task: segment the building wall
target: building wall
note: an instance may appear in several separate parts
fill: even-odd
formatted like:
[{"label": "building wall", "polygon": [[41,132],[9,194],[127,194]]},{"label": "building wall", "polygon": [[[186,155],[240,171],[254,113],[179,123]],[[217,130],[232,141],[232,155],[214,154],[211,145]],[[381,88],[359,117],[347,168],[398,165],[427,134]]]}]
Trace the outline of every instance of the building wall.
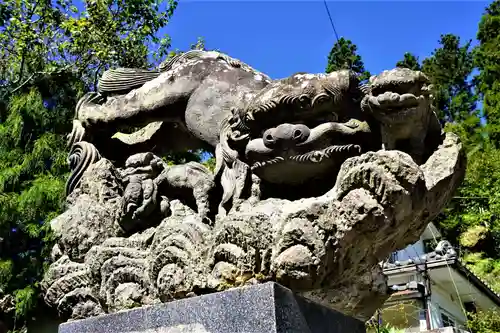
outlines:
[{"label": "building wall", "polygon": [[416,267],[415,269],[414,269],[410,271],[398,274],[390,275],[388,279],[388,285],[399,285],[408,283],[413,281],[420,282],[424,282],[424,280],[421,274],[417,269]]},{"label": "building wall", "polygon": [[452,317],[458,328],[463,327],[467,319],[463,311],[457,296],[453,291],[448,288],[444,288],[438,285],[432,285],[430,301],[431,325],[432,329],[443,327],[443,323],[441,319],[441,309],[443,309],[446,314]]},{"label": "building wall", "polygon": [[[455,322],[458,328],[462,328],[466,320],[466,318],[464,314],[455,291],[451,285],[442,286],[435,284],[431,284],[431,295],[427,302],[427,306],[429,310],[430,318],[430,323],[431,329],[443,328],[442,315],[441,317],[442,309]],[[423,282],[423,277],[416,271],[389,276],[389,285],[402,284],[412,281]],[[422,331],[426,330],[426,325],[425,318],[422,318],[422,327],[419,329]],[[415,329],[415,325],[411,324],[412,331]]]},{"label": "building wall", "polygon": [[383,326],[388,325],[397,329],[403,329],[415,332],[419,332],[421,327],[421,314],[423,307],[422,301],[415,299],[408,300],[394,303],[387,302],[380,312],[380,318]]}]

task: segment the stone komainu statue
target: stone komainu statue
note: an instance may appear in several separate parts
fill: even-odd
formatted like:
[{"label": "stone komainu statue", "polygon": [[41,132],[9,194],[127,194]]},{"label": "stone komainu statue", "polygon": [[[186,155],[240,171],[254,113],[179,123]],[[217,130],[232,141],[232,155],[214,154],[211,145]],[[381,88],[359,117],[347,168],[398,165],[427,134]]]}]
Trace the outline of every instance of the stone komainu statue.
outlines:
[{"label": "stone komainu statue", "polygon": [[[67,187],[68,209],[50,223],[59,240],[53,251],[53,261],[44,279],[45,300],[67,318],[83,318],[117,310],[267,281],[276,281],[311,299],[361,319],[368,319],[388,296],[387,284],[379,264],[392,252],[417,240],[427,224],[445,205],[464,176],[465,157],[460,141],[454,134],[442,132],[432,107],[431,85],[423,73],[406,69],[393,69],[374,77],[364,86],[352,71],[343,70],[327,74],[298,73],[284,79],[273,80],[240,61],[214,51],[191,51],[175,57],[156,70],[116,69],[105,72],[99,82],[98,92],[88,94],[79,101],[69,142],[72,147],[69,160],[72,171]],[[201,148],[212,152],[217,160],[214,173],[195,161],[171,167],[160,158],[163,154]]]}]

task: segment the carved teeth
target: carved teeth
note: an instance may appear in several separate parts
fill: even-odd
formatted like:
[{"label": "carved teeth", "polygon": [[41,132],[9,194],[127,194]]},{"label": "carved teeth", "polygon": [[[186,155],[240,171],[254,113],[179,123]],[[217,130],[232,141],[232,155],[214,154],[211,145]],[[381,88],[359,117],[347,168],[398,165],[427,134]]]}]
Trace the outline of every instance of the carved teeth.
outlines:
[{"label": "carved teeth", "polygon": [[[346,153],[354,153],[361,154],[361,148],[359,145],[350,144],[346,145],[342,145],[332,146],[325,149],[321,151],[314,151],[306,153],[301,155],[290,156],[288,160],[300,163],[305,162],[319,163],[326,159],[331,157],[337,153],[341,154]],[[251,168],[252,170],[266,166],[280,163],[286,160],[282,157],[277,157],[267,161],[255,162]]]},{"label": "carved teeth", "polygon": [[383,109],[387,107],[413,107],[418,106],[418,102],[422,96],[418,97],[412,94],[408,93],[403,94],[399,94],[391,92],[384,92],[383,94],[376,96],[369,96],[367,100],[368,104],[373,107],[377,109]]},{"label": "carved teeth", "polygon": [[323,156],[323,155],[320,151],[316,151],[311,154],[310,161],[317,163],[321,161]]},{"label": "carved teeth", "polygon": [[284,161],[285,159],[282,157],[278,157],[271,159],[272,160],[258,162],[254,163],[252,167],[250,168],[253,170],[261,167],[279,163]]}]

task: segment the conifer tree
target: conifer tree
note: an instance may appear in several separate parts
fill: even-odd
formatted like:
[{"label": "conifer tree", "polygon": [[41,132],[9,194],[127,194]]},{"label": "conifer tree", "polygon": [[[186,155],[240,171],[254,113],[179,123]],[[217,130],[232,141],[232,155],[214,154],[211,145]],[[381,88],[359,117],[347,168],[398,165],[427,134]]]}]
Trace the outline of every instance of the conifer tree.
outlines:
[{"label": "conifer tree", "polygon": [[450,34],[445,34],[440,37],[439,44],[430,57],[423,60],[422,71],[429,76],[434,88],[433,94],[435,99],[435,105],[438,116],[442,124],[448,126],[449,129],[459,134],[468,148],[472,149],[482,142],[479,112],[477,109],[477,97],[473,89],[473,84],[470,79],[474,67],[473,58],[473,54],[471,48],[471,41],[468,41],[462,45],[458,36]]},{"label": "conifer tree", "polygon": [[496,148],[500,148],[500,0],[495,0],[486,8],[485,12],[480,21],[477,36],[480,45],[474,50],[474,58],[475,62],[480,74],[475,77],[475,86],[483,100],[483,115],[486,121],[486,131],[490,141]]},{"label": "conifer tree", "polygon": [[36,307],[42,303],[39,298],[39,283],[48,259],[52,241],[48,222],[63,211],[64,193],[64,184],[68,174],[66,158],[65,136],[71,129],[71,121],[78,98],[85,92],[93,88],[99,75],[108,67],[152,67],[167,55],[170,44],[168,37],[158,37],[158,31],[167,24],[177,5],[177,1],[169,0],[160,7],[162,1],[148,0],[125,2],[114,0],[84,2],[69,0],[48,1],[32,0],[23,1],[3,0],[0,4],[0,120],[0,321],[13,332],[22,329],[30,317],[36,316]]},{"label": "conifer tree", "polygon": [[330,52],[327,63],[326,69],[326,73],[330,73],[337,70],[344,69],[350,69],[357,73],[360,77],[360,80],[367,80],[371,76],[370,72],[365,69],[361,56],[357,54],[357,46],[350,41],[342,37],[335,43]]},{"label": "conifer tree", "polygon": [[407,52],[404,55],[403,59],[399,61],[396,63],[396,67],[402,68],[406,68],[417,71],[421,70],[421,65],[420,65],[418,57],[417,58],[414,54]]}]

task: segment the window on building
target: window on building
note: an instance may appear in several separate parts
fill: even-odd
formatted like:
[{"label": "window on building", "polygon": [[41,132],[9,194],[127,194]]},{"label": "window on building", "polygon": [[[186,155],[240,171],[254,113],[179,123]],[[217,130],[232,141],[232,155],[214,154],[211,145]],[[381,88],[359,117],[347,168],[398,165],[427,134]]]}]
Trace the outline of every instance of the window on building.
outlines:
[{"label": "window on building", "polygon": [[443,327],[454,327],[455,325],[455,323],[453,319],[448,315],[444,313],[441,313],[442,323],[443,323]]},{"label": "window on building", "polygon": [[408,282],[423,282],[423,279],[420,273],[416,273],[418,274],[413,274],[408,276]]},{"label": "window on building", "polygon": [[477,312],[476,306],[474,302],[466,302],[464,303],[464,307],[466,311],[466,312],[475,313]]}]

